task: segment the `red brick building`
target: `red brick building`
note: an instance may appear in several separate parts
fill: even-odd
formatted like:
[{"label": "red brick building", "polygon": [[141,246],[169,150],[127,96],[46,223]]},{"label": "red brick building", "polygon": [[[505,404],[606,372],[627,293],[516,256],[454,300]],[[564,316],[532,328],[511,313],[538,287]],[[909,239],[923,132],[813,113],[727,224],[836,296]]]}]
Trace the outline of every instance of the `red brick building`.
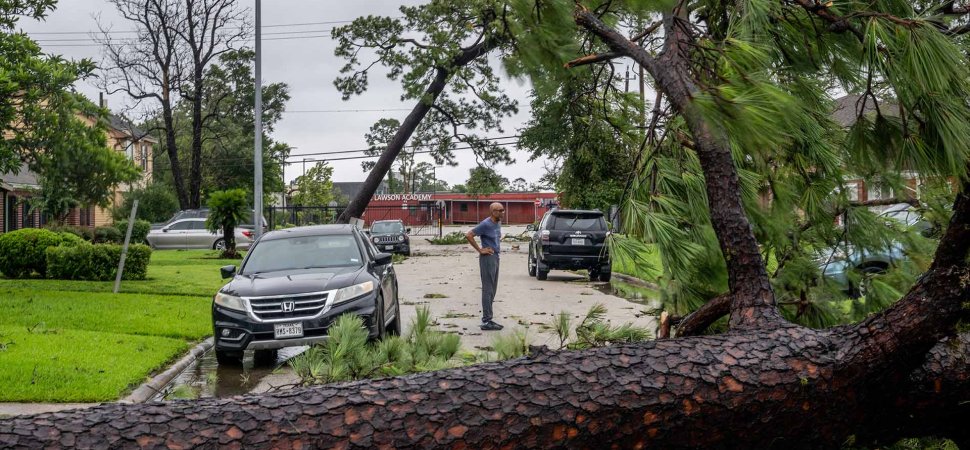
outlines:
[{"label": "red brick building", "polygon": [[489,207],[492,202],[502,203],[506,209],[505,224],[526,224],[538,221],[546,211],[558,205],[557,193],[500,193],[485,195],[454,193],[379,194],[374,196],[361,218],[366,222],[366,226],[377,220],[391,220],[400,219],[409,225],[433,223],[440,219],[443,225],[478,223],[489,215]]}]

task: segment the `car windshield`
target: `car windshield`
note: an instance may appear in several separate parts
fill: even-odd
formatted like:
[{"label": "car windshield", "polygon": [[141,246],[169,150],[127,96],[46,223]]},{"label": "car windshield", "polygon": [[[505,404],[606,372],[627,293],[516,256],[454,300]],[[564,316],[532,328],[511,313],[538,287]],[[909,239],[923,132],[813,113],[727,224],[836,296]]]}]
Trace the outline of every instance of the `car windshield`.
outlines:
[{"label": "car windshield", "polygon": [[403,225],[399,222],[377,222],[372,225],[371,230],[371,234],[386,234],[403,233]]},{"label": "car windshield", "polygon": [[301,269],[356,266],[362,266],[362,259],[360,250],[356,241],[352,235],[319,235],[317,236],[305,236],[266,240],[261,242],[252,249],[245,266],[241,269],[241,274],[248,275],[266,272]]},{"label": "car windshield", "polygon": [[602,215],[594,214],[572,214],[566,213],[564,214],[558,214],[554,215],[550,228],[554,230],[563,231],[604,231],[606,227]]}]

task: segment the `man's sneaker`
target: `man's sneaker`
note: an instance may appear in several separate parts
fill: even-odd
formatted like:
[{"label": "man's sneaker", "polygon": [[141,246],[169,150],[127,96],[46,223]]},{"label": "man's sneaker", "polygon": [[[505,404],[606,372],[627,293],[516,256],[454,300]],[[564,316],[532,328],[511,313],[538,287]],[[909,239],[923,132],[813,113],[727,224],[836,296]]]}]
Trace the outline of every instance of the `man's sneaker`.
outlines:
[{"label": "man's sneaker", "polygon": [[489,321],[487,322],[483,322],[480,327],[483,330],[487,331],[500,330],[504,328],[503,326],[493,321]]}]

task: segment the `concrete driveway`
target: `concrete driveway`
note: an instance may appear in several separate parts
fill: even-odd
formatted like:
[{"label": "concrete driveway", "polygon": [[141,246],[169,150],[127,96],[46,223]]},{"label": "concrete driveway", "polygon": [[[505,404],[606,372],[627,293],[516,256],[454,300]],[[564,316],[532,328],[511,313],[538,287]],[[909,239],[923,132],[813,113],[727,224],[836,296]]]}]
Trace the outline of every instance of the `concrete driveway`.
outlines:
[{"label": "concrete driveway", "polygon": [[[494,320],[506,327],[501,331],[483,331],[479,329],[481,318],[481,285],[477,254],[468,244],[443,246],[429,244],[423,236],[413,236],[412,241],[412,257],[395,265],[398,276],[405,332],[409,327],[418,306],[428,305],[441,330],[456,332],[462,336],[462,346],[467,350],[480,349],[491,345],[492,338],[498,334],[505,334],[516,328],[528,328],[531,344],[557,348],[560,342],[550,327],[554,315],[566,310],[573,317],[575,326],[594,304],[601,303],[608,309],[607,317],[614,325],[628,322],[655,330],[656,318],[642,313],[646,307],[603,292],[597,289],[609,283],[589,282],[588,278],[565,271],[551,271],[547,281],[539,281],[527,274],[528,242],[502,244],[499,284],[494,306]],[[524,227],[503,227],[503,234],[518,234],[524,231]],[[455,231],[467,231],[470,227],[446,227],[444,234]]]}]

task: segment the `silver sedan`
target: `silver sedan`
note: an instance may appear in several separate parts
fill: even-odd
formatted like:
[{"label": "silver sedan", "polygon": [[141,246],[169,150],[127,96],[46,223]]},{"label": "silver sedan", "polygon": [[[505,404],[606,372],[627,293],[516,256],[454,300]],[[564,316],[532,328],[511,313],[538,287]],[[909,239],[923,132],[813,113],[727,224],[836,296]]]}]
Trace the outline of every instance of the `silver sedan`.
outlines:
[{"label": "silver sedan", "polygon": [[[225,241],[221,232],[217,233],[208,232],[205,226],[206,219],[198,218],[177,220],[159,229],[152,229],[147,236],[147,240],[153,249],[213,249],[220,250],[225,248]],[[235,228],[235,235],[236,249],[248,249],[254,239],[252,230],[241,228]]]}]

